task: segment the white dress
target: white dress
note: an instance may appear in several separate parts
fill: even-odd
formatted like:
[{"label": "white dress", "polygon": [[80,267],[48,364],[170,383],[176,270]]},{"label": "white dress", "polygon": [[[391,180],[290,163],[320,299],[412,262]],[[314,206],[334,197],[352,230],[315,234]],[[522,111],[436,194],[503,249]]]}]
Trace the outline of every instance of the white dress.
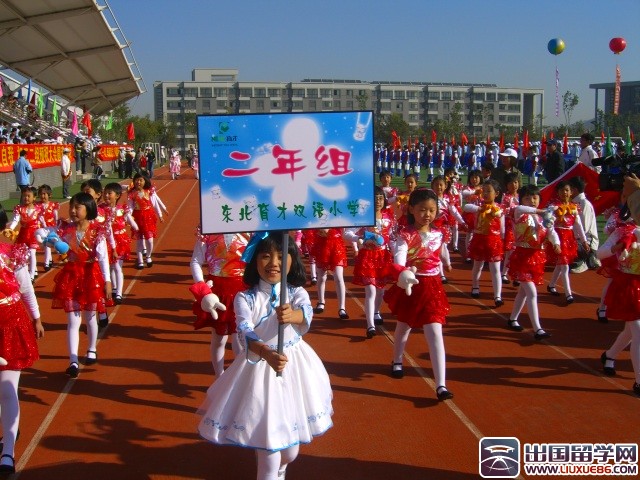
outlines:
[{"label": "white dress", "polygon": [[208,388],[206,400],[200,410],[203,417],[198,428],[200,435],[207,440],[218,444],[233,445],[277,451],[299,444],[309,443],[314,436],[322,434],[332,426],[332,393],[329,378],[322,362],[315,352],[302,338],[309,328],[312,316],[312,309],[307,291],[300,287],[288,287],[288,298],[293,309],[303,309],[305,321],[299,325],[286,324],[284,330],[284,352],[288,360],[281,377],[259,356],[247,349],[247,341],[262,340],[275,350],[277,346],[278,323],[274,308],[279,305],[280,284],[272,285],[261,280],[256,287],[237,294],[234,304],[239,339],[244,351],[236,357],[228,369]]}]

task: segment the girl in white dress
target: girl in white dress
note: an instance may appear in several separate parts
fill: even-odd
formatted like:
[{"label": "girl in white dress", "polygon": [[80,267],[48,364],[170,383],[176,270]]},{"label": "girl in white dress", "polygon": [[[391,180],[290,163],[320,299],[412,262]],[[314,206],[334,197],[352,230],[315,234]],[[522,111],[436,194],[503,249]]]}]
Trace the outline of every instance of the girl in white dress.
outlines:
[{"label": "girl in white dress", "polygon": [[[243,259],[247,262],[243,281],[252,288],[237,294],[234,304],[237,326],[237,334],[243,351],[208,390],[205,402],[200,411],[203,417],[199,425],[199,432],[202,437],[216,444],[242,446],[256,449],[258,480],[283,479],[288,464],[296,458],[300,444],[309,443],[314,436],[322,434],[332,426],[332,393],[328,375],[320,359],[314,351],[301,337],[309,330],[313,313],[308,293],[302,286],[306,283],[305,270],[296,244],[290,241],[288,245],[286,302],[280,306],[280,286],[282,259],[282,232],[261,232],[254,235],[246,248]],[[283,324],[283,355],[277,353],[278,327]]]}]

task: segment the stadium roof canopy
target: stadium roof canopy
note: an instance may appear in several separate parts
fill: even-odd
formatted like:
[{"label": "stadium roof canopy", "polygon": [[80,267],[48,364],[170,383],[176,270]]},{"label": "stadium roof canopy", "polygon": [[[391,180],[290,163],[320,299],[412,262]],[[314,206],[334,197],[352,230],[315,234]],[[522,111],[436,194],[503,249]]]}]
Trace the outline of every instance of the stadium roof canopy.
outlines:
[{"label": "stadium roof canopy", "polygon": [[146,91],[142,78],[128,43],[106,1],[99,5],[96,0],[0,0],[0,64],[65,99],[72,105],[86,107],[93,115],[101,115]]}]

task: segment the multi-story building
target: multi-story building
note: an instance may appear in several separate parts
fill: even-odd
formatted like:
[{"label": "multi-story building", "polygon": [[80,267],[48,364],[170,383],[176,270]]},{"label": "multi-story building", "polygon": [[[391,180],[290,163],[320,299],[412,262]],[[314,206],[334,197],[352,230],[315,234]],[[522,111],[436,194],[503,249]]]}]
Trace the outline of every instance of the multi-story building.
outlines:
[{"label": "multi-story building", "polygon": [[543,117],[544,89],[502,88],[494,84],[373,81],[324,79],[305,79],[299,82],[239,82],[237,69],[193,69],[191,81],[158,81],[154,83],[155,119],[177,124],[179,143],[183,149],[196,142],[195,115],[208,114],[364,110],[373,110],[378,117],[399,114],[411,126],[425,128],[440,120],[449,120],[452,113],[457,110],[462,116],[466,132],[478,136],[498,134],[497,126],[518,127],[532,125],[536,116]]},{"label": "multi-story building", "polygon": [[[617,112],[621,115],[628,114],[640,114],[640,81],[620,82],[619,108]],[[604,90],[604,106],[603,110],[605,114],[612,114],[614,110],[615,92],[615,83],[608,83],[590,84],[589,88],[595,90],[595,101],[594,118],[597,118],[597,113],[599,102],[599,91]]]}]

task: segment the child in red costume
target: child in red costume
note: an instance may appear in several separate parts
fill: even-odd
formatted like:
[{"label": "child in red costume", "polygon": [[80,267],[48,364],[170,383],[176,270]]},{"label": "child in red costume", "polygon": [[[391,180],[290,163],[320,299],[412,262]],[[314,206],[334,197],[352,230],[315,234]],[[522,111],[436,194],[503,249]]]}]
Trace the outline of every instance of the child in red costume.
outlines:
[{"label": "child in red costume", "polygon": [[144,269],[143,256],[143,251],[146,252],[146,261],[147,267],[153,266],[152,255],[154,244],[154,239],[157,235],[157,218],[164,222],[162,210],[153,186],[150,180],[142,174],[138,173],[133,176],[133,188],[128,195],[128,204],[133,213],[133,217],[138,225],[138,230],[134,233],[133,238],[137,240],[137,260],[136,269]]}]

